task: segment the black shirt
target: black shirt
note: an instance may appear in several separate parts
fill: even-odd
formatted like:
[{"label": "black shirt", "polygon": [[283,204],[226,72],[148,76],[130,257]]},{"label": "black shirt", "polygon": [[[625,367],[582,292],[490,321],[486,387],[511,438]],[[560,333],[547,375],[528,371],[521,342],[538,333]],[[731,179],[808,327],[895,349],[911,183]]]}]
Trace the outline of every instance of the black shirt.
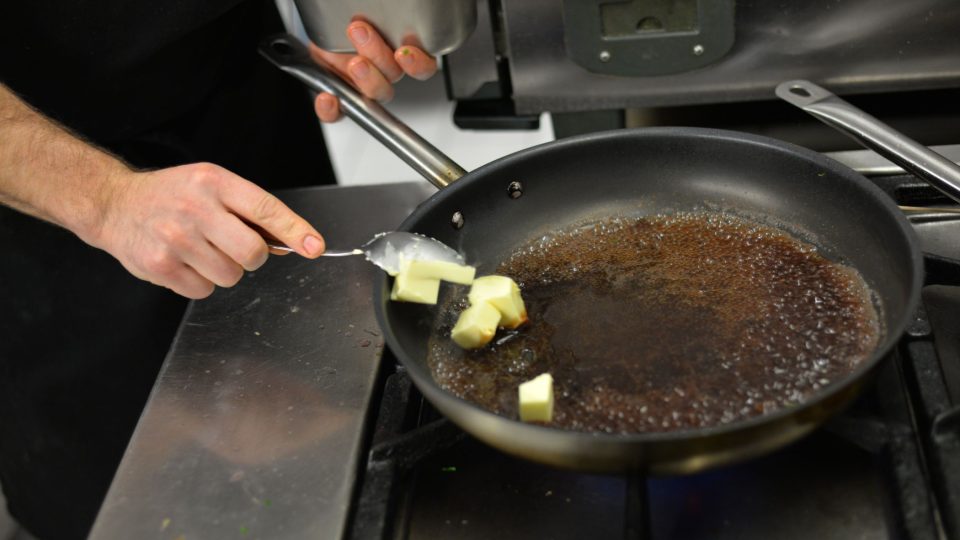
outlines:
[{"label": "black shirt", "polygon": [[209,95],[225,74],[247,62],[243,51],[250,43],[251,12],[257,5],[233,0],[181,0],[150,2],[124,1],[63,1],[36,0],[29,2],[9,2],[6,9],[15,11],[5,17],[2,76],[5,81],[45,113],[95,139],[108,141],[136,135],[189,113]]},{"label": "black shirt", "polygon": [[304,88],[265,62],[255,51],[260,38],[283,29],[272,0],[172,0],[150,1],[114,0],[34,0],[1,2],[0,11],[0,80],[45,114],[140,167],[156,167],[198,161],[213,161],[270,188],[330,182],[332,174],[319,130]]},{"label": "black shirt", "polygon": [[[137,167],[162,167],[198,161],[212,161],[270,189],[331,182],[332,174],[317,121],[304,88],[259,57],[255,49],[263,36],[283,29],[272,0],[9,0],[0,2],[0,80],[36,108],[96,144],[105,147]],[[4,250],[0,274],[0,479],[12,515],[39,539],[84,538],[89,531],[182,316],[185,300],[162,288],[135,279],[110,255],[87,246],[68,232],[0,206],[0,243]]]}]

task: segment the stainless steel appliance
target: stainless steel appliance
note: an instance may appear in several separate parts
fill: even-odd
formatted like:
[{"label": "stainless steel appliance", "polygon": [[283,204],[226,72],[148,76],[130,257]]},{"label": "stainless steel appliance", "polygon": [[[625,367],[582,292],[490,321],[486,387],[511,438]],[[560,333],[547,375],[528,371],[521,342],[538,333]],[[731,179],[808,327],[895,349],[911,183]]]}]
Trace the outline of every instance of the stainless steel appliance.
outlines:
[{"label": "stainless steel appliance", "polygon": [[[960,32],[960,4],[946,0],[891,2],[880,0],[824,0],[767,2],[682,0],[479,0],[477,28],[462,46],[444,58],[450,98],[458,102],[456,121],[465,128],[521,128],[533,126],[539,113],[552,112],[559,136],[606,128],[646,125],[697,125],[734,128],[779,137],[825,151],[852,148],[846,141],[772,100],[774,87],[785,80],[808,79],[828,88],[870,111],[886,111],[885,121],[928,144],[956,143],[945,138],[959,117],[955,89],[960,86]],[[919,104],[906,97],[919,95]]]}]

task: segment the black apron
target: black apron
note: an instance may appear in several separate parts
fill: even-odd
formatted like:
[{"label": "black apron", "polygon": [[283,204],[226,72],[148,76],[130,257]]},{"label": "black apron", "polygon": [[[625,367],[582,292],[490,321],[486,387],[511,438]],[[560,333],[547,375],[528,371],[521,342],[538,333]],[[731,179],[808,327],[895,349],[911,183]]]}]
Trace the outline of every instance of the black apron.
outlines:
[{"label": "black apron", "polygon": [[[0,80],[37,109],[137,167],[156,168],[200,161],[214,162],[269,189],[330,183],[334,177],[308,97],[300,86],[258,57],[255,47],[262,36],[283,29],[272,0],[179,0],[151,2],[124,0],[72,1],[33,0],[0,2]],[[27,529],[41,539],[82,538],[88,534],[180,320],[187,302],[169,291],[132,278],[112,256],[88,246],[67,231],[0,207],[0,430],[0,478],[10,512]]]}]

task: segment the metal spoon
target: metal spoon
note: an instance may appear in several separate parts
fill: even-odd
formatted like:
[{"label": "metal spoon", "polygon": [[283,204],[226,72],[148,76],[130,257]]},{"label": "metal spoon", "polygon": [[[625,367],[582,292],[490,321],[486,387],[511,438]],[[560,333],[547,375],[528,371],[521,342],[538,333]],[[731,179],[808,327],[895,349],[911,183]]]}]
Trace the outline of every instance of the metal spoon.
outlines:
[{"label": "metal spoon", "polygon": [[[452,248],[435,239],[414,233],[393,231],[380,233],[357,249],[349,250],[327,250],[321,256],[339,257],[357,255],[364,255],[366,259],[392,275],[398,274],[400,268],[399,257],[401,253],[405,259],[431,260],[449,262],[464,265],[464,259],[462,255]],[[294,253],[294,249],[268,238],[267,245],[272,249]]]}]

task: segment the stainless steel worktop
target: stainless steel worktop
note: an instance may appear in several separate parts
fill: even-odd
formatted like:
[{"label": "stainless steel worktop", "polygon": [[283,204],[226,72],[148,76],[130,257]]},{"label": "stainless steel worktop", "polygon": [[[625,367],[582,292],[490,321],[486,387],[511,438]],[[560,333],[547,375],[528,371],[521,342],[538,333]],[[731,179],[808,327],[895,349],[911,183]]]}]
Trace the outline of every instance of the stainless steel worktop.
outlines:
[{"label": "stainless steel worktop", "polygon": [[[197,539],[222,538],[339,538],[343,535],[364,431],[364,421],[384,342],[375,321],[371,289],[375,268],[359,258],[307,260],[296,256],[275,257],[232,289],[220,289],[208,299],[192,303],[177,335],[90,535],[94,539],[141,538]],[[331,247],[355,247],[377,232],[394,228],[435,189],[424,182],[384,186],[315,188],[281,193],[281,198],[320,229]]]}]

